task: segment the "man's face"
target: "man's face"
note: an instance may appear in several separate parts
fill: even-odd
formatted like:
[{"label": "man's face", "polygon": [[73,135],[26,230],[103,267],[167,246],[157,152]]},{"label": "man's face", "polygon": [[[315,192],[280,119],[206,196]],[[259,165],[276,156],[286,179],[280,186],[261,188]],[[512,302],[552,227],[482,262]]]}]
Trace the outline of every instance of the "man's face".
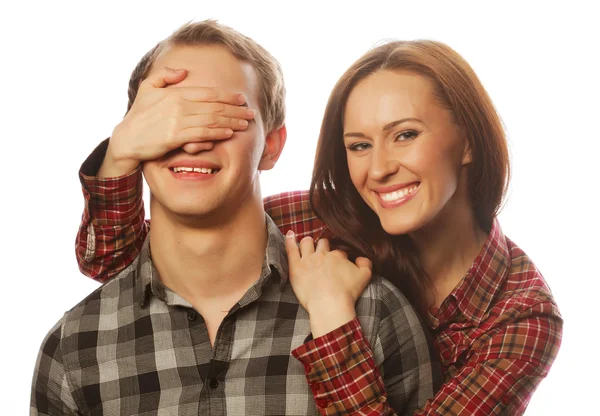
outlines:
[{"label": "man's face", "polygon": [[[261,157],[265,148],[265,136],[260,111],[256,111],[256,119],[250,123],[246,130],[235,132],[231,139],[216,142],[211,149],[192,154],[187,153],[180,149],[173,151],[158,159],[144,163],[143,171],[153,196],[152,205],[153,211],[160,210],[167,214],[173,214],[191,218],[233,216],[245,202],[249,202],[259,187],[259,172]],[[185,80],[172,88],[207,86],[215,87],[243,94],[249,107],[258,110],[258,79],[254,69],[250,64],[239,61],[226,49],[220,46],[171,46],[160,55],[152,67],[152,71],[165,66],[176,69],[185,69],[189,72]]]}]

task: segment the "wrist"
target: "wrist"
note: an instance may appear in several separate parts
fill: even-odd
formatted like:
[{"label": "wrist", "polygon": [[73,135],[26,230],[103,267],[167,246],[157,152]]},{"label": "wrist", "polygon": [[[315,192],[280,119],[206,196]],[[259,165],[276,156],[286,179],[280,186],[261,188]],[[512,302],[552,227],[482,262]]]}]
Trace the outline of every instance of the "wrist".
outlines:
[{"label": "wrist", "polygon": [[115,151],[113,136],[109,140],[107,151],[97,175],[98,178],[117,177],[126,175],[136,169],[139,165],[140,161],[121,155]]},{"label": "wrist", "polygon": [[338,302],[328,302],[313,306],[308,311],[310,318],[311,331],[314,339],[326,334],[338,328],[356,318],[356,313],[354,303],[346,301],[342,301]]}]

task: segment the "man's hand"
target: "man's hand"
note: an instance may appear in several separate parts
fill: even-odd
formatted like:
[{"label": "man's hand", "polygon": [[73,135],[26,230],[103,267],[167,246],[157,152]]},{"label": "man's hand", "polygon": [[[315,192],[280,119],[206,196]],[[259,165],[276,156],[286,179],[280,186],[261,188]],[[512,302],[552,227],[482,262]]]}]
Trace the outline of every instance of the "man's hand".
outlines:
[{"label": "man's hand", "polygon": [[114,177],[123,175],[135,169],[141,162],[158,158],[172,150],[182,147],[189,152],[196,152],[211,148],[215,140],[229,139],[235,130],[244,130],[248,125],[248,120],[254,119],[254,110],[244,107],[245,97],[241,94],[208,87],[166,87],[180,82],[187,77],[187,71],[164,68],[152,74],[141,83],[137,96],[130,110],[121,122],[116,126],[110,139],[106,156],[98,173],[98,177]]},{"label": "man's hand", "polygon": [[288,256],[290,283],[300,303],[309,313],[312,333],[315,338],[323,335],[343,325],[356,317],[355,305],[371,278],[372,272],[372,262],[365,257],[358,257],[354,263],[350,261],[345,253],[339,250],[330,250],[329,243],[327,239],[319,239],[315,249],[314,240],[310,237],[303,238],[298,247],[294,233],[290,231],[286,236],[286,249]]}]

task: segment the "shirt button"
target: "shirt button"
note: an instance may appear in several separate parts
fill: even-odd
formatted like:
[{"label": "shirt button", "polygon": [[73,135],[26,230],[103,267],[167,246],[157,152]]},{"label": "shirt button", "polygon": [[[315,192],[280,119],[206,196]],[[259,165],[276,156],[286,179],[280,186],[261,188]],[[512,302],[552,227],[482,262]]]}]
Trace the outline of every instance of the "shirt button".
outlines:
[{"label": "shirt button", "polygon": [[189,310],[187,316],[189,321],[195,321],[197,317],[197,314],[195,310]]},{"label": "shirt button", "polygon": [[316,399],[316,403],[318,407],[323,408],[329,407],[328,406],[332,403],[327,400],[327,399],[322,398],[320,399]]},{"label": "shirt button", "polygon": [[215,378],[210,378],[209,381],[209,387],[213,389],[217,388],[219,385],[219,383],[217,379]]}]

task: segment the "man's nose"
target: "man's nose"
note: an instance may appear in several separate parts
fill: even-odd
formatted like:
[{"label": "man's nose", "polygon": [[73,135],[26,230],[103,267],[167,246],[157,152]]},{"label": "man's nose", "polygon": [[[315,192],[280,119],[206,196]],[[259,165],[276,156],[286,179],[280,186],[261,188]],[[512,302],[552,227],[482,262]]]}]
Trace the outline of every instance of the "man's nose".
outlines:
[{"label": "man's nose", "polygon": [[199,153],[205,151],[211,150],[214,148],[215,142],[213,141],[203,141],[201,142],[191,143],[187,143],[183,146],[182,147],[183,151],[184,151],[189,154],[194,154]]}]

